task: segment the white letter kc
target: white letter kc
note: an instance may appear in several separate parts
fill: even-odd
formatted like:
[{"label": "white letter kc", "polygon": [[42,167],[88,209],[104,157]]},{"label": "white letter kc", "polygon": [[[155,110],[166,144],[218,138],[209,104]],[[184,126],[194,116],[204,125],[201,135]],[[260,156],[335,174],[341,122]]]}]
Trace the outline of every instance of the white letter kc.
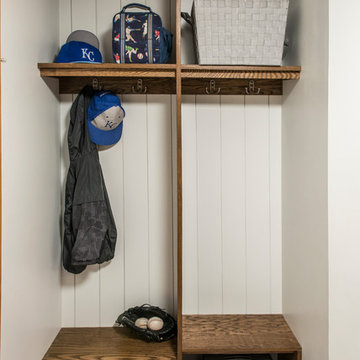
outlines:
[{"label": "white letter kc", "polygon": [[87,50],[89,49],[85,48],[80,49],[82,50],[82,54],[83,54],[82,58],[83,58],[87,57],[90,61],[94,61],[94,53],[93,51],[89,51]]}]

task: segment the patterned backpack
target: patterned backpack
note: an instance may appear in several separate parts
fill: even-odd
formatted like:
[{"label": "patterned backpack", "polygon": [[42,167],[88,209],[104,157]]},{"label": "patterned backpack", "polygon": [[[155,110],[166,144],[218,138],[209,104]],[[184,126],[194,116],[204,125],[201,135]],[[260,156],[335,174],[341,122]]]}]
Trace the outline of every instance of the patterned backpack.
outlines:
[{"label": "patterned backpack", "polygon": [[[113,55],[115,63],[147,63],[152,64],[168,62],[172,48],[172,34],[162,27],[162,22],[159,15],[151,11],[151,8],[141,4],[133,3],[123,7],[122,11],[114,15],[113,20],[112,42],[113,46]],[[125,12],[129,8],[139,8],[147,11],[145,12]]]}]

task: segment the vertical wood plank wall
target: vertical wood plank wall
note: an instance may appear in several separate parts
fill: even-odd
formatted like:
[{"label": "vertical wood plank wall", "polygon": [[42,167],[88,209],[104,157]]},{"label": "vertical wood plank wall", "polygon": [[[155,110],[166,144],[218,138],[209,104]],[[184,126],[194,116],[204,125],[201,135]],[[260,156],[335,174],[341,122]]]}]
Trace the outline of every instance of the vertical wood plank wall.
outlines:
[{"label": "vertical wood plank wall", "polygon": [[[281,97],[210,96],[184,96],[183,109],[183,313],[281,313],[281,192]],[[174,255],[176,247],[176,195],[175,167],[175,97],[166,95],[127,95],[121,97],[126,113],[123,136],[120,142],[111,148],[100,152],[100,159],[118,231],[115,259],[108,264],[89,266],[85,272],[76,276],[62,271],[62,326],[111,326],[119,314],[128,307],[149,302],[176,313],[176,259]],[[98,36],[105,62],[112,62],[111,43],[112,16],[131,0],[60,0],[60,43],[63,44],[71,31],[81,29],[92,31]],[[75,96],[61,95],[62,142],[63,146],[62,176],[64,183],[68,166],[67,141],[66,137],[71,104]],[[175,2],[164,0],[142,0],[162,17],[164,26],[174,31],[175,24],[174,11]]]},{"label": "vertical wood plank wall", "polygon": [[251,96],[183,96],[183,265],[183,308],[185,314],[228,313],[281,313],[281,140],[281,97]]}]

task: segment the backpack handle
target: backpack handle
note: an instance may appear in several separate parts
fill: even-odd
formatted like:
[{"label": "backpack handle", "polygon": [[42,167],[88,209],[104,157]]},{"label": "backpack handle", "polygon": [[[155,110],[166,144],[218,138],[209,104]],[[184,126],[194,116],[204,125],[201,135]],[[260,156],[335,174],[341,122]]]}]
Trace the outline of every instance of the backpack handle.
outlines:
[{"label": "backpack handle", "polygon": [[147,6],[142,4],[136,3],[132,3],[130,4],[129,4],[123,7],[122,11],[120,12],[126,12],[124,11],[128,9],[129,8],[137,8],[149,11],[150,12],[152,12],[150,7]]}]

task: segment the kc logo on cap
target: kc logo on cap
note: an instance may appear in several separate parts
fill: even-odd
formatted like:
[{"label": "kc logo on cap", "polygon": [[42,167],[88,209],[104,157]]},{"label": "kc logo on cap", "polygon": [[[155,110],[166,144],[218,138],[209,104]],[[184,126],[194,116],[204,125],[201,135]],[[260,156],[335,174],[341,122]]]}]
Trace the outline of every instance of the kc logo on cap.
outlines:
[{"label": "kc logo on cap", "polygon": [[92,62],[96,61],[95,60],[94,53],[93,51],[89,51],[89,49],[87,48],[83,48],[81,49],[83,54],[82,58],[84,59],[86,58]]},{"label": "kc logo on cap", "polygon": [[99,145],[110,145],[114,144],[120,140],[122,134],[123,124],[123,119],[125,116],[125,112],[117,95],[109,91],[98,91],[92,96],[88,110],[88,128],[91,141]]},{"label": "kc logo on cap", "polygon": [[66,43],[61,48],[56,60],[57,63],[102,63],[102,56],[99,50],[99,42],[96,36],[89,31],[81,30],[77,30],[70,34],[68,38]]}]

